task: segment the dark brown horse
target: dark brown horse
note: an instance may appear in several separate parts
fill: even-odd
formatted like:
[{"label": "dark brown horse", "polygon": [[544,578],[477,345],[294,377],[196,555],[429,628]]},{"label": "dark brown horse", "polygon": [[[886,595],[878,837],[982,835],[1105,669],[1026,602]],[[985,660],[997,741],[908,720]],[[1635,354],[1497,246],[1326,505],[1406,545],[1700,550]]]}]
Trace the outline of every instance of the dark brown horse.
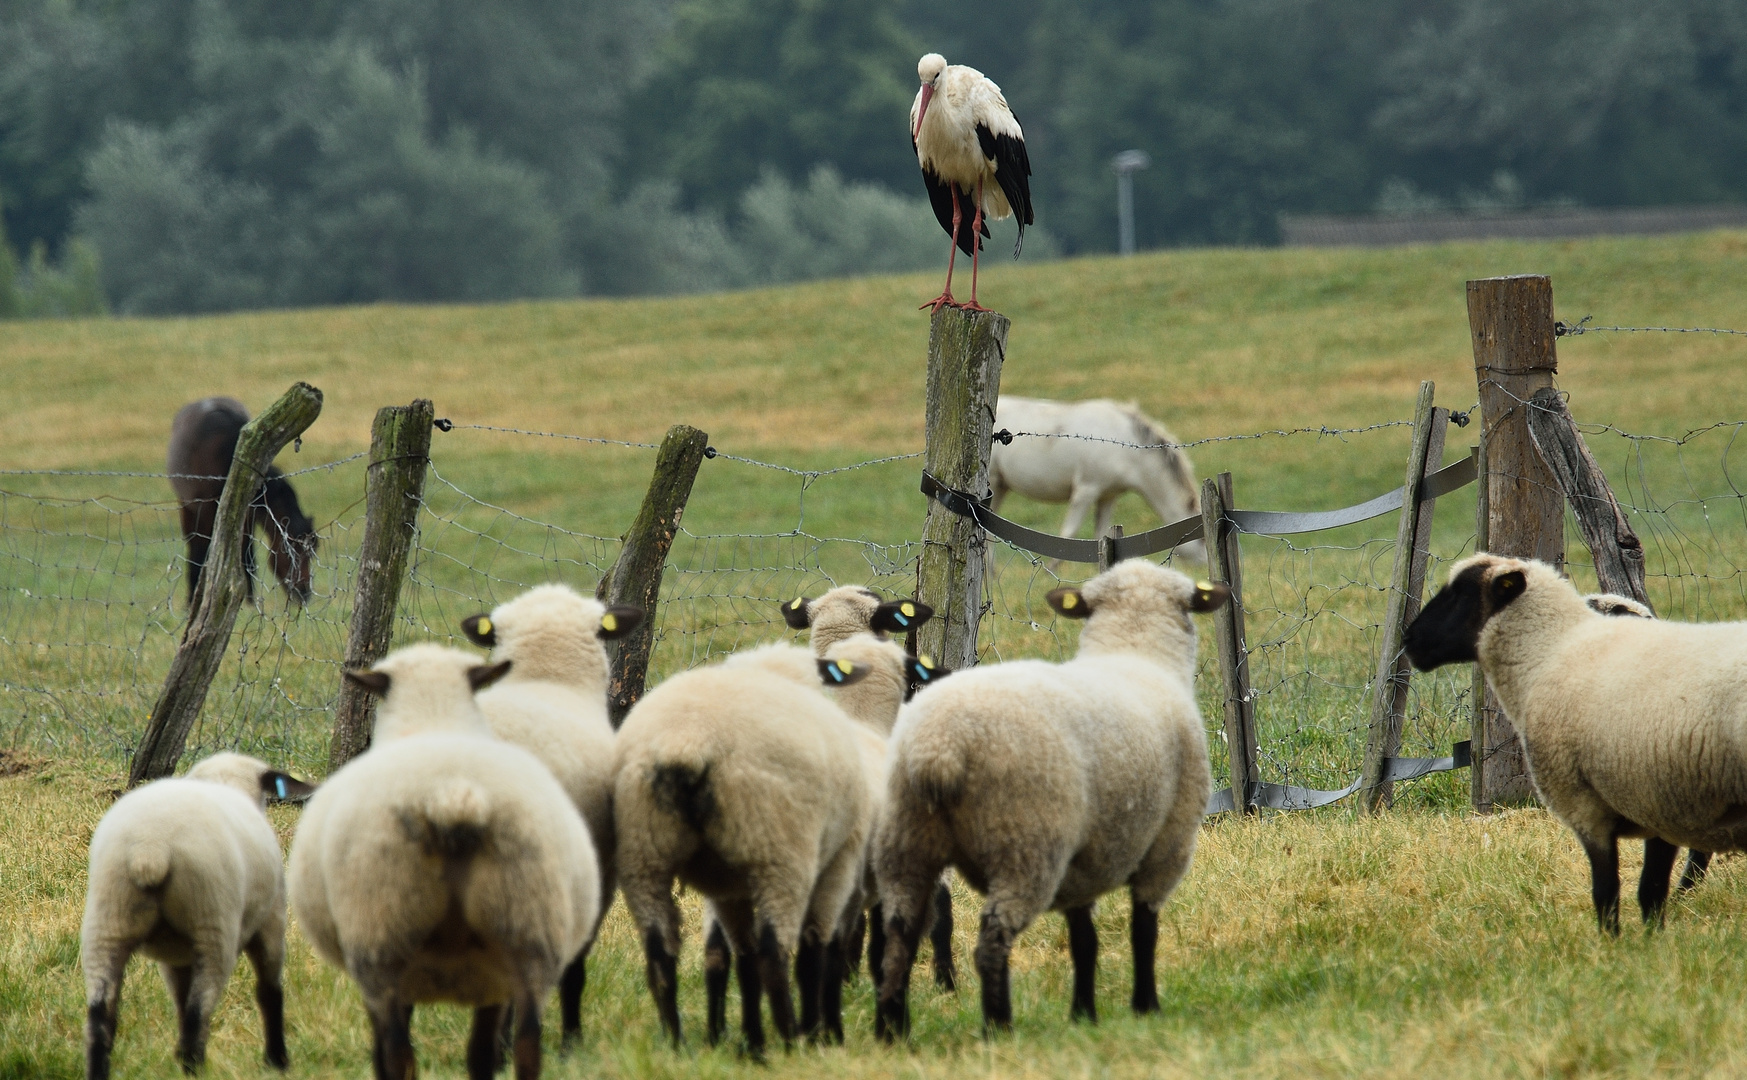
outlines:
[{"label": "dark brown horse", "polygon": [[[181,507],[181,522],[188,549],[188,594],[192,608],[215,527],[218,504],[242,427],[250,420],[243,404],[229,397],[211,397],[185,405],[174,417],[166,467]],[[300,602],[308,600],[317,538],[310,518],[303,512],[291,484],[276,466],[271,466],[250,504],[242,533],[242,555],[248,596],[253,597],[254,553],[252,535],[258,524],[266,533],[271,569],[289,595]]]}]

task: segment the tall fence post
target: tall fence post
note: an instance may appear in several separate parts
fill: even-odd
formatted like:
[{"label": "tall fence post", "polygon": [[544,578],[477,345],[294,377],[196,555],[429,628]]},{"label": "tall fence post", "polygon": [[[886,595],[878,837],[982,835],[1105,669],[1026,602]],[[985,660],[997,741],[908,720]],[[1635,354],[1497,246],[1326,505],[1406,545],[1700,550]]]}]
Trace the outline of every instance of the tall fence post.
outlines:
[{"label": "tall fence post", "polygon": [[1448,411],[1434,406],[1435,385],[1430,381],[1422,381],[1418,397],[1397,535],[1395,559],[1380,638],[1379,657],[1366,747],[1361,770],[1360,806],[1362,813],[1373,814],[1391,804],[1392,784],[1387,778],[1389,761],[1398,754],[1409,688],[1410,668],[1403,651],[1403,634],[1420,609],[1429,549],[1434,502],[1421,500],[1425,477],[1441,464],[1448,422]]},{"label": "tall fence post", "polygon": [[301,435],[320,414],[323,398],[319,389],[300,381],[241,430],[218,506],[212,541],[202,573],[198,599],[130,767],[128,786],[172,774],[183,752],[187,738],[225,654],[232,628],[246,593],[241,551],[249,518],[248,511],[274,458],[287,443]]},{"label": "tall fence post", "polygon": [[[1551,280],[1544,276],[1514,276],[1467,281],[1467,301],[1482,421],[1485,550],[1508,556],[1534,558],[1562,567],[1564,552],[1562,491],[1535,450],[1528,420],[1529,402],[1537,391],[1552,387],[1557,368]],[[1500,803],[1522,803],[1534,800],[1519,741],[1490,689],[1477,696],[1472,772],[1475,808],[1483,812]]]},{"label": "tall fence post", "polygon": [[645,611],[644,621],[629,635],[607,644],[611,668],[608,692],[610,720],[615,730],[644,691],[655,631],[660,587],[665,564],[709,441],[706,433],[683,423],[670,428],[661,445],[646,495],[615,564],[597,588],[597,595],[610,605],[630,605]]},{"label": "tall fence post", "polygon": [[1230,472],[1204,481],[1202,496],[1203,532],[1211,578],[1230,587],[1231,600],[1214,611],[1215,630],[1224,690],[1224,729],[1228,748],[1233,806],[1241,813],[1256,813],[1254,796],[1259,779],[1259,742],[1251,693],[1242,587],[1241,556],[1238,530],[1228,514],[1233,498]]},{"label": "tall fence post", "polygon": [[1528,416],[1531,435],[1538,453],[1557,479],[1590,551],[1601,590],[1630,597],[1649,606],[1642,543],[1630,526],[1603,473],[1590,452],[1563,399],[1553,387],[1539,389],[1531,399]]},{"label": "tall fence post", "polygon": [[[943,306],[934,312],[931,324],[927,378],[925,470],[946,486],[981,497],[989,490],[990,441],[1010,320],[998,313]],[[964,669],[976,664],[978,624],[984,609],[985,540],[974,522],[929,499],[922,535],[922,549],[917,572],[917,598],[933,608],[937,617],[919,628],[919,650],[938,658],[948,669]]]},{"label": "tall fence post", "polygon": [[[417,399],[409,405],[381,407],[374,417],[366,483],[366,518],[358,560],[356,594],[349,629],[344,668],[352,670],[367,668],[385,656],[392,643],[400,594],[407,574],[428,467],[435,408],[429,399]],[[377,698],[342,677],[330,744],[329,767],[333,772],[369,747]]]}]

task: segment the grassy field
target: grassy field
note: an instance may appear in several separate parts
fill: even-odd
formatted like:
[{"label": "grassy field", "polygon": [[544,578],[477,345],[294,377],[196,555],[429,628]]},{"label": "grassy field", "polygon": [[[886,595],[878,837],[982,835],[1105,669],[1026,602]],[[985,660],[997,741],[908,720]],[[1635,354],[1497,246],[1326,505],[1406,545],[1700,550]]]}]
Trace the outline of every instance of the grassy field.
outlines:
[{"label": "grassy field", "polygon": [[[322,388],[327,406],[286,469],[343,461],[295,481],[323,532],[316,600],[294,611],[270,585],[245,616],[192,744],[242,747],[313,773],[326,758],[327,707],[337,684],[361,514],[364,450],[374,409],[425,395],[457,428],[438,434],[402,639],[452,635],[458,619],[548,577],[592,589],[642,496],[651,449],[487,430],[495,426],[648,444],[680,421],[706,429],[723,456],[704,463],[666,583],[656,675],[780,634],[773,601],[848,580],[904,591],[923,514],[914,458],[805,477],[730,456],[814,471],[920,450],[927,316],[913,308],[938,282],[926,274],[687,299],[449,307],[379,307],[174,319],[0,324],[0,365],[13,406],[1,431],[0,534],[0,743],[51,764],[1,784],[0,1077],[71,1070],[79,1020],[76,935],[85,839],[143,724],[181,625],[179,537],[166,483],[153,477],[21,475],[15,470],[159,472],[170,415],[186,400],[227,392],[259,410],[298,378]],[[1016,1038],[987,1045],[975,1039],[974,997],[923,998],[916,1054],[867,1053],[865,985],[851,1052],[799,1052],[776,1067],[876,1073],[1110,1074],[1431,1072],[1441,1075],[1733,1072],[1738,1007],[1706,986],[1739,984],[1744,951],[1727,934],[1743,886],[1734,864],[1685,905],[1661,942],[1592,940],[1576,846],[1538,812],[1469,821],[1463,773],[1410,784],[1389,822],[1354,824],[1341,812],[1210,828],[1199,867],[1170,910],[1166,1017],[1141,1024],[1122,1017],[1121,904],[1107,912],[1106,1024],[1095,1032],[1065,1026],[1067,968],[1057,920],[1027,937]],[[1679,237],[1470,244],[1378,251],[1198,251],[990,269],[982,294],[1014,320],[1002,386],[1019,394],[1132,398],[1190,442],[1197,473],[1234,472],[1239,506],[1282,510],[1342,507],[1399,485],[1418,381],[1436,379],[1440,403],[1465,410],[1476,400],[1462,282],[1499,273],[1551,273],[1560,318],[1618,325],[1747,327],[1747,233]],[[1747,615],[1747,515],[1731,457],[1739,424],[1665,442],[1747,413],[1744,339],[1712,335],[1600,334],[1561,340],[1561,383],[1580,422],[1616,426],[1589,436],[1649,547],[1653,595],[1664,614],[1702,619]],[[1245,574],[1266,779],[1341,787],[1356,769],[1395,524],[1387,518],[1312,538],[1245,538]],[[732,1071],[732,1056],[674,1057],[654,1044],[633,942],[614,922],[590,988],[592,1045],[562,1075]],[[1040,598],[1057,580],[1031,560],[1000,550],[982,637],[987,658],[1070,653],[1075,627],[1056,624]],[[300,1069],[361,1071],[363,1021],[350,994],[299,945],[292,994]],[[1404,752],[1441,752],[1466,734],[1465,672],[1416,679]],[[143,970],[124,1020],[122,1067],[152,1076],[168,1068],[168,999]],[[253,1020],[233,987],[215,1067],[254,1075]],[[1432,546],[1441,563],[1472,546],[1472,490],[1440,501]],[[420,1024],[434,1062],[458,1063],[461,1021],[438,1010]],[[1063,508],[1011,501],[1008,513],[1052,530]],[[1130,495],[1117,517],[1133,533],[1158,521]],[[1218,685],[1203,661],[1203,710],[1216,725]],[[1447,461],[1467,451],[1472,429],[1452,429]]]}]

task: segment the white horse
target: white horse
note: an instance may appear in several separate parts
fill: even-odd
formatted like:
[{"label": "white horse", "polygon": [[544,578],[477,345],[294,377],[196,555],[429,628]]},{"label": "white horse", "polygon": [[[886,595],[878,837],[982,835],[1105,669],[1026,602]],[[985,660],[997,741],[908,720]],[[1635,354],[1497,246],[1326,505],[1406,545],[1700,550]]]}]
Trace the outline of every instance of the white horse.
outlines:
[{"label": "white horse", "polygon": [[[996,442],[992,448],[990,475],[993,509],[998,510],[1010,490],[1043,502],[1066,502],[1070,504],[1059,535],[1074,537],[1089,511],[1096,507],[1096,536],[1103,536],[1109,531],[1115,501],[1124,491],[1137,491],[1167,525],[1200,513],[1199,491],[1187,453],[1173,445],[1177,440],[1163,425],[1140,412],[1137,406],[1104,399],[1075,402],[1061,402],[1002,395],[998,402],[994,427],[1018,434],[1009,445]],[[1205,546],[1198,540],[1178,547],[1181,557],[1205,562]]]}]

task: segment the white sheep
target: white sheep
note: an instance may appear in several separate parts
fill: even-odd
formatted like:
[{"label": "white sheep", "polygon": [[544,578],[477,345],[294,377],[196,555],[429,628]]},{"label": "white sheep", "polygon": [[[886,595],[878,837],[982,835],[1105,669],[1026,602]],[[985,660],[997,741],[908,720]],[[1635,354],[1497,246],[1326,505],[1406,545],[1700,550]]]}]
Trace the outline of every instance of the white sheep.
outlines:
[{"label": "white sheep", "polygon": [[1747,837],[1747,623],[1690,624],[1603,615],[1589,606],[1569,581],[1546,563],[1481,553],[1453,565],[1448,583],[1407,629],[1403,645],[1414,666],[1425,671],[1448,663],[1477,661],[1519,735],[1531,781],[1548,809],[1574,831],[1591,863],[1593,904],[1603,932],[1619,931],[1618,839],[1643,836],[1646,850],[1637,898],[1646,924],[1659,925],[1678,846],[1705,852],[1741,850]]},{"label": "white sheep", "polygon": [[908,985],[927,895],[944,867],[952,864],[972,887],[986,896],[975,959],[981,982],[985,1029],[1011,1025],[1008,959],[1013,939],[1046,909],[1066,914],[1076,978],[1071,1015],[1095,1020],[1093,902],[1123,883],[1131,890],[1135,978],[1132,1003],[1136,1013],[1158,1009],[1153,969],[1159,907],[1188,869],[1211,786],[1205,733],[1195,699],[1196,633],[1188,613],[1212,610],[1230,595],[1227,586],[1200,583],[1147,561],[1118,563],[1080,588],[1055,589],[1048,600],[1062,616],[1087,619],[1076,658],[1061,664],[1030,660],[979,666],[920,692],[902,713],[892,737],[889,792],[872,853],[888,930],[875,1030],[886,1039],[908,1031]]},{"label": "white sheep", "polygon": [[[487,613],[463,619],[462,630],[474,643],[492,649],[491,660],[511,662],[511,672],[475,697],[496,737],[524,748],[546,765],[583,816],[597,854],[603,908],[610,905],[616,887],[612,803],[614,729],[609,718],[606,693],[610,670],[603,642],[624,637],[643,622],[644,612],[638,608],[618,605],[610,609],[560,584],[540,585]],[[592,934],[564,971],[558,987],[564,1045],[572,1044],[581,1034],[580,1001],[586,981],[586,961],[594,941]]]},{"label": "white sheep", "polygon": [[303,932],[321,956],[347,972],[360,986],[373,1029],[377,1076],[407,1078],[415,1069],[409,1022],[416,1002],[451,1001],[475,1008],[466,1066],[474,1080],[489,1078],[497,1067],[499,1023],[507,1003],[515,1012],[514,1063],[517,1080],[540,1075],[540,1005],[594,929],[601,910],[596,856],[583,820],[550,772],[524,749],[495,739],[472,694],[508,672],[509,662],[486,666],[464,652],[430,644],[399,649],[368,671],[346,676],[382,698],[371,748],[333,774],[306,807],[292,846],[289,877],[292,906]]},{"label": "white sheep", "polygon": [[[787,646],[768,646],[670,678],[649,692],[632,709],[618,735],[614,802],[621,890],[645,944],[649,984],[664,1028],[677,1045],[682,1041],[676,995],[680,916],[672,892],[675,877],[702,893],[733,947],[742,1003],[742,1027],[750,1053],[763,1053],[760,995],[769,995],[773,1020],[785,1043],[803,1032],[796,1021],[787,968],[805,942],[807,961],[796,970],[807,1019],[830,1006],[822,991],[824,952],[840,948],[862,865],[870,812],[852,721],[825,695],[812,654]],[[825,1012],[822,1020],[831,1037],[841,1038],[841,1016]]]},{"label": "white sheep", "polygon": [[210,1022],[240,952],[246,952],[257,975],[257,999],[265,1032],[265,1060],[277,1069],[287,1068],[281,981],[286,920],[286,892],[279,841],[264,813],[267,798],[305,798],[314,788],[255,759],[234,753],[219,753],[196,764],[185,777],[159,780],[124,795],[104,816],[91,837],[86,905],[81,932],[81,956],[87,991],[86,1057],[88,1078],[108,1077],[125,966],[136,950],[158,961],[178,1012],[178,1060],[188,1072],[203,1064]]}]

